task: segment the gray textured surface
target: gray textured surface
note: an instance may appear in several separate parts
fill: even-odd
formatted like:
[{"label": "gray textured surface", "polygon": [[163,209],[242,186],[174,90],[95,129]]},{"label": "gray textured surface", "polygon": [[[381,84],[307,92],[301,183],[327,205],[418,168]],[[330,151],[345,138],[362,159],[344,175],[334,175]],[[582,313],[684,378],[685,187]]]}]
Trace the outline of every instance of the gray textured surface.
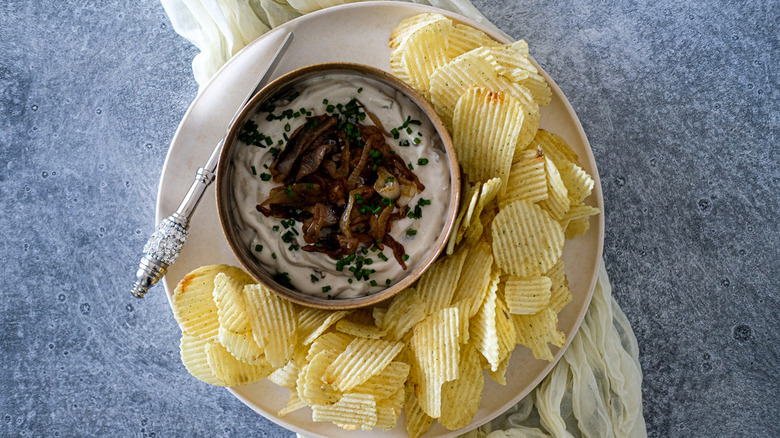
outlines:
[{"label": "gray textured surface", "polygon": [[[780,171],[777,141],[780,122],[779,60],[780,8],[777,2],[567,2],[475,0],[475,5],[510,35],[527,39],[535,56],[569,97],[590,139],[602,175],[606,207],[605,257],[617,299],[635,327],[644,371],[644,408],[650,437],[780,436],[780,326],[778,322]],[[196,89],[188,64],[196,51],[173,32],[159,2],[5,1],[0,4],[0,250],[2,259],[0,393],[0,436],[288,436],[292,435],[260,417],[223,390],[212,388],[188,376],[178,359],[178,330],[160,288],[143,301],[131,300],[126,290],[141,247],[152,230],[157,183],[169,142]]]}]

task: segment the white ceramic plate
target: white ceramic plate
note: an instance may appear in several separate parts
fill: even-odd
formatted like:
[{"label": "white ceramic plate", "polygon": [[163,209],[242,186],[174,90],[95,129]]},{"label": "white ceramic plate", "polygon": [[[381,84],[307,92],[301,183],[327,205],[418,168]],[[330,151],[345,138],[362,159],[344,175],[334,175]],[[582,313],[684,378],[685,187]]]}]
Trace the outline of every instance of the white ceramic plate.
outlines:
[{"label": "white ceramic plate", "polygon": [[[366,2],[334,7],[303,16],[269,32],[242,50],[223,67],[190,106],[175,135],[166,159],[159,188],[156,217],[158,223],[176,209],[193,179],[195,170],[204,164],[213,148],[222,137],[232,116],[286,33],[294,30],[295,38],[274,74],[274,78],[297,68],[316,63],[337,61],[362,63],[389,71],[389,49],[387,43],[390,32],[402,19],[418,13],[436,11],[476,27],[481,27],[471,20],[429,7],[399,2]],[[566,242],[563,256],[574,300],[559,314],[559,328],[566,333],[568,344],[579,327],[592,295],[603,245],[603,215],[592,218],[591,229],[586,235]],[[435,423],[425,437],[444,437],[458,435],[489,421],[520,400],[548,374],[555,363],[535,360],[527,348],[518,347],[513,353],[506,376],[508,384],[502,387],[487,377],[482,403],[471,425],[453,433]],[[204,196],[192,222],[187,243],[177,262],[163,279],[169,298],[177,283],[186,273],[202,265],[220,263],[237,264],[220,229],[213,189]],[[254,384],[228,389],[239,399],[254,410],[277,424],[310,437],[342,436],[344,431],[329,423],[313,423],[308,407],[281,418],[275,415],[287,402],[288,390],[264,380]],[[602,194],[598,174],[591,150],[583,130],[567,99],[546,73],[542,71],[553,90],[552,103],[541,110],[541,126],[563,137],[578,154],[584,167],[593,177],[596,183],[590,202],[603,210]],[[396,428],[380,435],[387,437],[406,436],[403,417]],[[350,432],[351,437],[379,436],[380,432]],[[504,37],[485,29],[487,33],[500,41]],[[564,352],[554,348],[556,362]]]}]

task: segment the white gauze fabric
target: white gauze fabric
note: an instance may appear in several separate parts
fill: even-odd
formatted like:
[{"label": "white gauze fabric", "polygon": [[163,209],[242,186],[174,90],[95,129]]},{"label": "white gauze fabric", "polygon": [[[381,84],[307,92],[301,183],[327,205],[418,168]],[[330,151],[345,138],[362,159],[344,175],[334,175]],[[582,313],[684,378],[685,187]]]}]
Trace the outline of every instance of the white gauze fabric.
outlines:
[{"label": "white gauze fabric", "polygon": [[[462,436],[469,438],[620,437],[638,438],[647,436],[642,410],[641,395],[642,376],[636,339],[625,315],[612,297],[608,276],[602,262],[593,298],[582,325],[563,357],[541,384],[516,405],[491,422]],[[303,14],[331,6],[353,2],[349,0],[160,0],[176,32],[191,41],[201,52],[193,59],[193,73],[201,89],[227,60],[250,42],[269,30]],[[429,5],[461,14],[503,34],[467,0],[413,0],[414,3]]]}]

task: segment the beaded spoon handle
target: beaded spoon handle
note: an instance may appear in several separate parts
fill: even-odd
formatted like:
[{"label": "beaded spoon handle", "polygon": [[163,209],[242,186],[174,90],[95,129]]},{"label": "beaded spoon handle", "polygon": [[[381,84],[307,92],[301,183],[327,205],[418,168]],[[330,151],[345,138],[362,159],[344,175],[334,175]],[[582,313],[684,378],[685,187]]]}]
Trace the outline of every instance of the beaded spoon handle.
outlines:
[{"label": "beaded spoon handle", "polygon": [[[181,203],[175,212],[161,222],[143,248],[144,255],[140,262],[136,275],[136,280],[131,291],[136,298],[143,298],[150,288],[158,282],[167,272],[167,268],[175,262],[178,257],[187,237],[190,220],[199,202],[208,186],[213,182],[217,165],[224,141],[224,136],[212,152],[206,164],[197,170],[195,179]],[[261,77],[236,112],[228,126],[228,130],[232,127],[242,110],[253,96],[263,87],[274,71],[293,38],[293,33],[289,32],[285,37]]]}]

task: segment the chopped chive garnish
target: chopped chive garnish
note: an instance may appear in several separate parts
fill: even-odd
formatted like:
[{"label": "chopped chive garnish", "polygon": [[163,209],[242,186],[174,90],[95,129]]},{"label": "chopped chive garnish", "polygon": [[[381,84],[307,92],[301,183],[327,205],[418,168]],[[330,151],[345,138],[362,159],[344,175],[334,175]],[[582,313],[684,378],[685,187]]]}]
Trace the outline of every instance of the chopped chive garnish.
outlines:
[{"label": "chopped chive garnish", "polygon": [[331,290],[331,286],[329,285],[327,286],[323,286],[322,288],[322,292],[325,293]]},{"label": "chopped chive garnish", "polygon": [[285,132],[289,132],[291,128],[290,124],[288,123],[286,124],[285,124],[284,128]]},{"label": "chopped chive garnish", "polygon": [[353,281],[350,277],[347,281],[351,284]]},{"label": "chopped chive garnish", "polygon": [[411,162],[410,164],[409,162],[408,167],[410,170],[414,170],[414,168]]},{"label": "chopped chive garnish", "polygon": [[262,252],[263,248],[263,247],[264,246],[259,244],[255,246],[255,251],[260,252]]},{"label": "chopped chive garnish", "polygon": [[416,138],[418,137],[414,138],[413,142],[415,143],[413,144],[420,144],[421,142],[420,138]]},{"label": "chopped chive garnish", "polygon": [[373,287],[377,286],[377,282],[375,280],[371,280],[370,283],[371,286]]},{"label": "chopped chive garnish", "polygon": [[417,160],[418,165],[427,165],[429,161],[427,158],[421,158]]},{"label": "chopped chive garnish", "polygon": [[381,252],[377,254],[378,258],[379,258],[384,261],[388,261],[388,257]]},{"label": "chopped chive garnish", "polygon": [[360,93],[362,93],[363,89],[361,86],[360,88],[358,88],[357,92]]},{"label": "chopped chive garnish", "polygon": [[277,255],[274,253],[272,253],[272,257],[273,259],[277,259]]},{"label": "chopped chive garnish", "polygon": [[266,181],[267,181],[271,180],[272,176],[270,174],[266,173],[262,173],[260,176],[261,180]]},{"label": "chopped chive garnish", "polygon": [[391,283],[391,278],[390,280],[389,278],[385,280],[385,284],[389,286]]},{"label": "chopped chive garnish", "polygon": [[413,236],[417,234],[417,230],[411,229],[410,229],[406,231],[406,235],[411,236]]},{"label": "chopped chive garnish", "polygon": [[257,172],[255,166],[251,166],[251,170],[253,174],[253,175],[257,175]]},{"label": "chopped chive garnish", "polygon": [[409,134],[411,134],[413,132],[411,128],[407,127],[406,129],[406,133]]},{"label": "chopped chive garnish", "polygon": [[404,261],[408,261],[409,257],[409,255],[408,254],[404,254],[402,257],[403,262]]}]

